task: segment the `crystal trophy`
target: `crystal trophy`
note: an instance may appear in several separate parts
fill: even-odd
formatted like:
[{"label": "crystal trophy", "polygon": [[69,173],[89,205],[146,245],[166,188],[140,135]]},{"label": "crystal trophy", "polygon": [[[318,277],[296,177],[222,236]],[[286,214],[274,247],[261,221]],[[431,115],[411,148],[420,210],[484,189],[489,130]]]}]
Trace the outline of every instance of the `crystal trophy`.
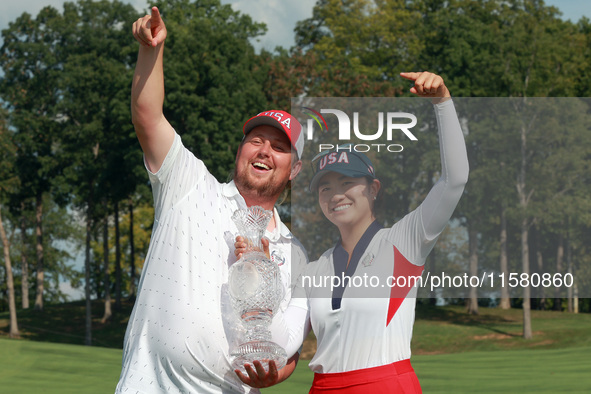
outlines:
[{"label": "crystal trophy", "polygon": [[238,316],[246,330],[244,342],[230,353],[233,357],[232,366],[246,374],[244,367],[246,363],[251,365],[254,360],[259,360],[267,372],[269,361],[274,360],[278,370],[286,364],[287,356],[285,350],[277,344],[271,341],[271,333],[269,329],[273,316],[283,297],[283,288],[279,267],[267,257],[263,251],[261,240],[273,213],[257,205],[246,209],[237,210],[232,217],[238,228],[240,235],[246,239],[247,247],[241,258],[230,267],[228,283],[230,297],[233,310]]}]

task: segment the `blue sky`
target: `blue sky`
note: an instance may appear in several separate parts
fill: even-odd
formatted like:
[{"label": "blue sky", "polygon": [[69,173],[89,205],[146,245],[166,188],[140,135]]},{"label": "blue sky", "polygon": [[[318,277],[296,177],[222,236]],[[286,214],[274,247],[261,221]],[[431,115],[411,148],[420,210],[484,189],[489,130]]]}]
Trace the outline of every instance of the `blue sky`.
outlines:
[{"label": "blue sky", "polygon": [[[255,21],[267,23],[268,33],[259,39],[255,45],[258,49],[262,47],[271,50],[277,46],[290,47],[294,42],[293,30],[297,21],[310,17],[316,0],[222,0],[222,3],[231,3],[234,9],[249,14]],[[0,30],[7,28],[9,23],[25,12],[35,15],[44,6],[51,5],[61,10],[64,0],[21,0],[17,1],[3,1],[0,17]],[[581,15],[586,16],[591,19],[591,0],[545,0],[546,5],[553,5],[562,11],[564,18],[575,22],[579,20]],[[146,0],[124,0],[139,10],[148,9]]]}]

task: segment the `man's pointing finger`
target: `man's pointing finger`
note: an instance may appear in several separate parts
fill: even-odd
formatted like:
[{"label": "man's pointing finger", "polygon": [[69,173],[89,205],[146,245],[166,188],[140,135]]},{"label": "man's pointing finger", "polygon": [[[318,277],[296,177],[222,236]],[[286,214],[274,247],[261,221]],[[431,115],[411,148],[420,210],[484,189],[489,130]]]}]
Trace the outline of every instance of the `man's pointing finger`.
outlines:
[{"label": "man's pointing finger", "polygon": [[162,22],[161,16],[159,11],[157,7],[153,6],[151,10],[152,22],[152,26],[155,26]]}]

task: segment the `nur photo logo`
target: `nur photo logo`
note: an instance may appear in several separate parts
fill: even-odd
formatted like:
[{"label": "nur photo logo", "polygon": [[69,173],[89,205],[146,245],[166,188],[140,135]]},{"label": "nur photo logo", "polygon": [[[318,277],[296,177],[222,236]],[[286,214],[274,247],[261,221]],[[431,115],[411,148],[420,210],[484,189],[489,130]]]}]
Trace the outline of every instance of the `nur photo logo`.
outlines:
[{"label": "nur photo logo", "polygon": [[[419,141],[410,129],[417,125],[417,118],[414,114],[407,112],[395,112],[377,111],[372,114],[365,112],[361,115],[361,111],[350,111],[334,108],[322,108],[318,110],[301,106],[301,112],[309,117],[304,123],[306,128],[305,134],[308,141],[315,141],[319,144],[317,152],[334,149],[335,147],[345,143],[350,143],[348,149],[358,152],[367,152],[371,151],[396,153],[404,150],[403,144],[392,142],[403,138],[413,141]],[[328,143],[328,140],[334,140],[335,136],[339,140],[335,143]],[[354,140],[362,141],[364,143],[353,143]],[[336,127],[332,126],[336,120]],[[373,124],[371,128],[366,125]],[[328,124],[331,124],[330,130]]]}]

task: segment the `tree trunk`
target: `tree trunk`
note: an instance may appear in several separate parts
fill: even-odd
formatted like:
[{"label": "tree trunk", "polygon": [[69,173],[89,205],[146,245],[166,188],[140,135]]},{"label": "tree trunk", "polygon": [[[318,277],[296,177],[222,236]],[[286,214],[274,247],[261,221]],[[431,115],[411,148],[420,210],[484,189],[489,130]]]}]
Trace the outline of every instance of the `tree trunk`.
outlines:
[{"label": "tree trunk", "polygon": [[[567,273],[573,275],[572,258],[572,252],[571,243],[569,238],[567,235],[566,257],[567,269]],[[574,312],[573,297],[573,290],[572,286],[567,287],[568,307],[568,312],[572,313]]]},{"label": "tree trunk", "polygon": [[[90,254],[91,248],[90,246],[92,233],[92,222],[94,215],[94,182],[95,178],[91,177],[89,180],[89,189],[87,205],[86,220],[86,234],[85,257],[85,295],[86,303],[85,307],[86,311],[85,322],[85,345],[92,346],[92,314],[91,291],[91,285],[90,281],[91,273],[91,258]],[[92,152],[95,160],[98,158],[100,144],[97,142],[92,148]]]},{"label": "tree trunk", "polygon": [[115,256],[115,288],[116,296],[115,305],[116,309],[121,309],[122,285],[121,258],[120,238],[119,217],[119,213],[118,202],[115,202],[114,206],[115,243],[116,250],[115,251],[116,255]]},{"label": "tree trunk", "polygon": [[9,338],[17,338],[20,336],[18,328],[15,297],[14,286],[14,282],[10,257],[10,244],[5,232],[2,220],[1,209],[0,210],[0,238],[2,239],[4,254],[6,274],[6,279],[8,295],[10,321]]},{"label": "tree trunk", "polygon": [[576,282],[573,287],[573,313],[578,314],[579,312],[579,305],[578,288]]},{"label": "tree trunk", "polygon": [[26,221],[24,213],[25,209],[24,202],[21,202],[21,218],[20,222],[21,240],[21,282],[22,304],[22,309],[29,309],[29,299],[28,260],[26,250]]},{"label": "tree trunk", "polygon": [[[500,220],[501,218],[500,241],[500,269],[505,278],[509,277],[508,263],[507,246],[507,232],[506,213],[506,209],[503,205],[501,208]],[[506,310],[511,308],[510,295],[509,290],[509,286],[503,286],[501,289],[501,295],[500,308]]]},{"label": "tree trunk", "polygon": [[[478,233],[474,225],[469,225],[469,254],[470,272],[470,276],[478,276],[478,238],[477,240]],[[478,308],[478,299],[477,288],[474,286],[470,286],[469,291],[469,296],[467,310],[469,314],[477,315],[479,313]]]},{"label": "tree trunk", "polygon": [[[523,339],[533,339],[531,320],[531,290],[530,286],[524,286],[523,289]],[[521,226],[522,244],[522,273],[523,273],[529,276],[529,257],[528,234],[528,223],[527,218],[523,218]]]},{"label": "tree trunk", "polygon": [[37,284],[36,289],[36,296],[34,308],[35,310],[39,311],[43,310],[44,275],[44,267],[43,234],[42,225],[43,207],[42,194],[38,193],[36,200],[36,247],[37,267],[36,280]]},{"label": "tree trunk", "polygon": [[[529,250],[528,239],[529,223],[527,215],[527,207],[533,191],[527,192],[526,185],[527,151],[527,127],[522,124],[521,131],[521,153],[521,163],[516,186],[519,199],[519,204],[522,213],[521,230],[522,267],[522,274],[529,275]],[[529,286],[523,286],[523,303],[522,307],[523,313],[523,339],[533,339],[531,323],[531,290]]]},{"label": "tree trunk", "polygon": [[[105,214],[105,220],[103,226],[103,249],[104,259],[103,263],[104,277],[104,296],[105,308],[104,315],[101,321],[104,325],[112,316],[111,305],[110,287],[109,258],[108,233],[108,214]],[[107,209],[104,210],[107,212]]]},{"label": "tree trunk", "polygon": [[89,201],[89,212],[87,213],[86,224],[85,260],[85,301],[86,299],[85,307],[86,311],[85,320],[85,345],[90,346],[92,345],[92,323],[91,300],[90,278],[91,274],[90,259],[90,248],[92,224],[91,223],[91,214],[90,214],[92,203]]},{"label": "tree trunk", "polygon": [[[560,233],[559,236],[557,249],[556,260],[556,273],[562,274],[563,269],[564,245],[564,238],[562,233]],[[562,311],[562,300],[559,293],[560,291],[559,289],[555,289],[555,293],[553,310],[558,311]]]},{"label": "tree trunk", "polygon": [[[431,252],[428,257],[429,267],[430,272],[434,275],[436,275],[436,248],[433,248]],[[429,292],[429,305],[434,306],[438,305],[437,304],[437,296],[438,298],[436,291],[432,287]]]},{"label": "tree trunk", "polygon": [[[537,267],[539,275],[541,275],[544,273],[543,258],[543,254],[541,249],[540,232],[538,227],[535,236],[536,244]],[[542,310],[546,310],[545,302],[546,304],[545,293],[545,287],[540,285],[537,289],[539,300],[539,305],[538,309]]]},{"label": "tree trunk", "polygon": [[85,308],[86,312],[85,317],[85,345],[92,346],[92,314],[91,291],[91,285],[90,281],[91,273],[91,251],[92,221],[94,213],[94,202],[93,198],[94,188],[94,179],[90,179],[90,187],[87,205],[86,222],[85,262]]},{"label": "tree trunk", "polygon": [[130,299],[134,300],[136,292],[136,286],[135,259],[134,236],[133,228],[134,224],[134,219],[133,214],[134,208],[132,199],[130,197],[129,204],[129,213],[130,217],[129,222],[129,232],[130,254]]}]

